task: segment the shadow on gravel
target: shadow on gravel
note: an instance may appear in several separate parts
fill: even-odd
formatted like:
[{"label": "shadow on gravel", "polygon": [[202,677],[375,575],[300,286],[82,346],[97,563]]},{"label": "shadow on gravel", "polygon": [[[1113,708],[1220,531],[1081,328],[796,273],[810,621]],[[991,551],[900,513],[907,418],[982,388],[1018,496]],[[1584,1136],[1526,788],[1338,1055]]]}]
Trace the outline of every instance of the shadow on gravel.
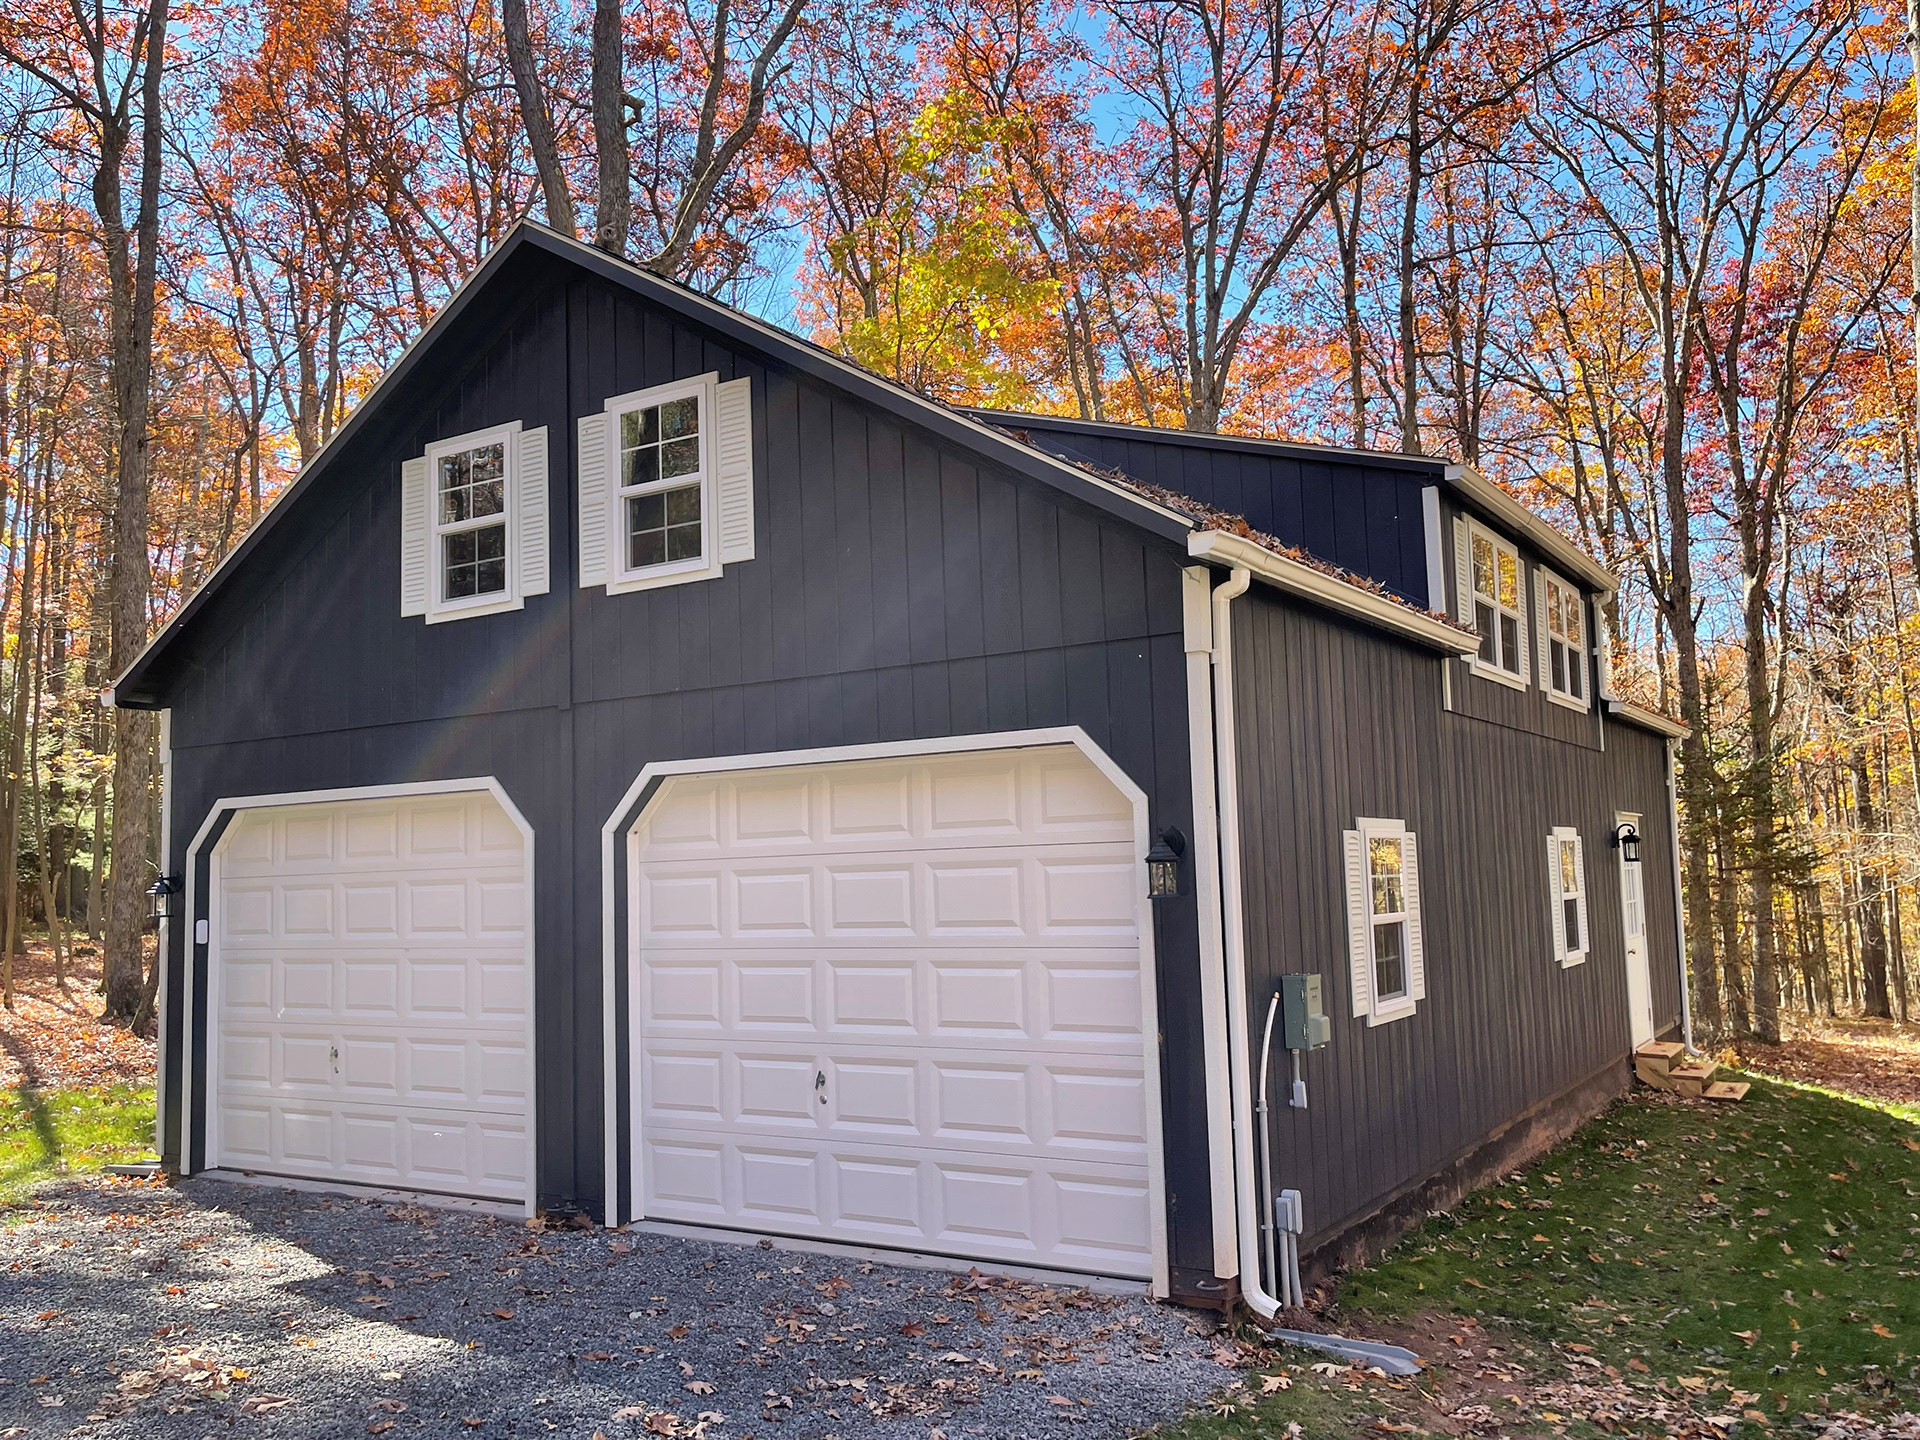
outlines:
[{"label": "shadow on gravel", "polygon": [[0,1432],[59,1418],[62,1433],[87,1416],[89,1435],[202,1438],[214,1423],[258,1435],[519,1435],[700,1440],[854,1440],[858,1437],[1124,1436],[1177,1416],[1233,1378],[1215,1357],[1214,1317],[1125,1296],[779,1251],[599,1230],[543,1232],[493,1217],[206,1181],[175,1187],[73,1183],[45,1193],[28,1223],[0,1230],[0,1271],[21,1266],[0,1291],[0,1376],[49,1376],[43,1384],[0,1387]]}]

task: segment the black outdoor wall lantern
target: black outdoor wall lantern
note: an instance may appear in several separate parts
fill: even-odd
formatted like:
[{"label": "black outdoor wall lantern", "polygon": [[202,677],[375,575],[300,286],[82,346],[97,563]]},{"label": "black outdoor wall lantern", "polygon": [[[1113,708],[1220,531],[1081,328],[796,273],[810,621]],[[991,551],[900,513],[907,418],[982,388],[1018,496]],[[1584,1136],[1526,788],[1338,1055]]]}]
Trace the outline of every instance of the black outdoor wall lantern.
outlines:
[{"label": "black outdoor wall lantern", "polygon": [[1640,837],[1636,827],[1630,822],[1623,822],[1616,829],[1613,836],[1613,843],[1621,851],[1623,860],[1630,863],[1637,863],[1640,858],[1639,851]]},{"label": "black outdoor wall lantern", "polygon": [[1178,828],[1169,826],[1163,831],[1147,854],[1149,898],[1157,900],[1179,895],[1181,862],[1186,848],[1186,838]]},{"label": "black outdoor wall lantern", "polygon": [[184,886],[180,876],[160,875],[148,891],[149,901],[149,918],[156,920],[172,918],[175,914],[175,898],[183,892]]}]

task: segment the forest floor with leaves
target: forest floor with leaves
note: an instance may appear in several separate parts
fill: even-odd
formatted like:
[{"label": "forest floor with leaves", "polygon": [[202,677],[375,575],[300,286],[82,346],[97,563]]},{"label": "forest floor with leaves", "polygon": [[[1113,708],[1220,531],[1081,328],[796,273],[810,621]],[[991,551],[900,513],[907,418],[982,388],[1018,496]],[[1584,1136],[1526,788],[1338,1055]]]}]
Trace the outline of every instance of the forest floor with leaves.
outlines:
[{"label": "forest floor with leaves", "polygon": [[29,940],[15,963],[15,1005],[11,1011],[0,1007],[0,1089],[27,1085],[42,1091],[152,1086],[156,1059],[155,1042],[103,1021],[100,982],[101,957],[98,946],[78,936],[64,985],[57,978],[52,948],[43,940]]},{"label": "forest floor with leaves", "polygon": [[1267,1349],[1242,1329],[1244,1377],[1206,1410],[1159,1432],[1157,1440],[1250,1440],[1254,1437],[1392,1435],[1587,1437],[1614,1435],[1920,1440],[1920,1149],[1920,1027],[1850,1021],[1780,1047],[1744,1047],[1753,1091],[1730,1107],[1639,1088],[1538,1163],[1425,1222],[1372,1268],[1347,1274],[1316,1298],[1313,1328],[1406,1345],[1424,1358],[1422,1374],[1401,1381],[1295,1349]]}]

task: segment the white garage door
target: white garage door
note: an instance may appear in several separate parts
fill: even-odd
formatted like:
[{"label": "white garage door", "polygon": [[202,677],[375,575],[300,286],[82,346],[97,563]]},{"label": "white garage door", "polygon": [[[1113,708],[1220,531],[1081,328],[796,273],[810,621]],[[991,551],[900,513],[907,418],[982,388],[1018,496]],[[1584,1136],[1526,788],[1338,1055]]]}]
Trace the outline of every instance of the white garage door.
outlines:
[{"label": "white garage door", "polygon": [[642,1209],[648,1216],[1143,1278],[1152,1274],[1149,1117],[1157,1113],[1142,1052],[1153,1006],[1145,994],[1136,915],[1141,898],[1131,804],[1076,748],[1063,746],[900,761],[874,761],[669,779],[635,830],[634,993]]},{"label": "white garage door", "polygon": [[525,839],[490,793],[465,792],[414,798],[303,805],[242,811],[232,822],[215,855],[214,1044],[211,1069],[218,1080],[209,1153],[218,1167],[520,1201],[528,1194],[530,1016]]}]

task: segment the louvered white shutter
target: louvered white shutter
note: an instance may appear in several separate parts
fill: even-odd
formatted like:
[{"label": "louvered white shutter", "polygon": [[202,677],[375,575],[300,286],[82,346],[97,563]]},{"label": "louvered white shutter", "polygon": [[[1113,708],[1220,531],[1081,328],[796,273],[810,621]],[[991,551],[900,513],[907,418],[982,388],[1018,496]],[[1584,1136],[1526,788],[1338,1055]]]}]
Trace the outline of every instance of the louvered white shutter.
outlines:
[{"label": "louvered white shutter", "polygon": [[609,498],[613,482],[613,460],[610,442],[612,416],[602,413],[580,417],[578,424],[579,583],[582,587],[605,586],[611,577],[609,523]]},{"label": "louvered white shutter", "polygon": [[1373,1008],[1373,986],[1368,919],[1366,858],[1361,831],[1343,831],[1350,952],[1350,977],[1353,1018],[1369,1017]]},{"label": "louvered white shutter", "polygon": [[428,461],[424,455],[405,461],[402,466],[401,553],[401,615],[406,616],[425,615],[429,607],[430,589],[430,494]]},{"label": "louvered white shutter", "polygon": [[1466,519],[1457,516],[1455,526],[1456,588],[1456,614],[1461,622],[1471,627],[1475,625],[1472,580],[1470,532]]},{"label": "louvered white shutter", "polygon": [[1416,835],[1409,833],[1404,836],[1403,853],[1403,887],[1407,918],[1407,940],[1409,992],[1414,1002],[1424,1000],[1426,992],[1425,986],[1423,928],[1417,842]]},{"label": "louvered white shutter", "polygon": [[723,565],[754,558],[751,380],[743,377],[717,386],[715,406],[715,458],[718,561]]},{"label": "louvered white shutter", "polygon": [[546,594],[549,589],[549,501],[548,430],[544,427],[520,432],[516,437],[515,512],[518,595]]},{"label": "louvered white shutter", "polygon": [[1564,967],[1567,962],[1564,940],[1564,922],[1558,851],[1558,835],[1550,830],[1547,839],[1547,848],[1550,908],[1550,926],[1552,950],[1556,963]]},{"label": "louvered white shutter", "polygon": [[1573,841],[1576,878],[1579,888],[1577,904],[1580,945],[1580,952],[1570,960],[1583,960],[1591,947],[1591,936],[1588,927],[1587,900],[1587,879],[1584,863],[1584,848],[1582,839],[1576,834]]},{"label": "louvered white shutter", "polygon": [[1551,685],[1551,675],[1549,645],[1550,641],[1547,620],[1546,588],[1547,584],[1545,573],[1536,567],[1534,571],[1535,595],[1534,611],[1535,645],[1534,650],[1537,666],[1536,679],[1540,689],[1549,690]]}]

